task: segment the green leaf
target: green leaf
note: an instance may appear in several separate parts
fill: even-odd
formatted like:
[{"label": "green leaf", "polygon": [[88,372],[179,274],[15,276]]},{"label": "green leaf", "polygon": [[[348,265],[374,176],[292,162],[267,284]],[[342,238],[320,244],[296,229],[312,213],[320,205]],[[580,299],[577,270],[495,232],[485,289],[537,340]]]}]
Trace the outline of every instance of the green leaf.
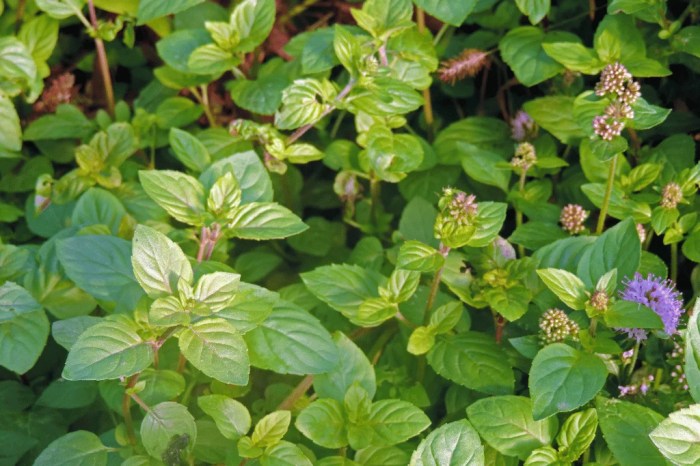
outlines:
[{"label": "green leaf", "polygon": [[427,359],[432,368],[440,375],[459,384],[480,392],[496,395],[511,393],[514,385],[514,375],[511,367],[501,347],[494,342],[492,337],[485,334],[474,332],[467,332],[456,335],[442,337],[428,354]]},{"label": "green leaf", "polygon": [[142,25],[148,22],[161,17],[181,12],[186,10],[204,1],[205,0],[170,0],[166,2],[158,0],[140,0],[136,16],[138,20],[137,25]]},{"label": "green leaf", "polygon": [[700,463],[700,405],[696,404],[687,408],[674,412],[649,434],[652,441],[663,455],[675,464],[680,465],[694,465]]},{"label": "green leaf", "polygon": [[661,466],[670,465],[655,446],[648,435],[662,422],[663,416],[652,410],[640,405],[620,400],[599,398],[596,403],[600,426],[604,438],[615,458],[621,466]]},{"label": "green leaf", "polygon": [[555,343],[547,346],[539,351],[532,364],[529,381],[529,387],[533,402],[533,417],[538,420],[543,419],[555,413],[571,411],[593,399],[603,386],[607,377],[607,369],[602,360],[596,355],[582,352],[562,343]]},{"label": "green leaf", "polygon": [[50,443],[35,460],[34,466],[107,466],[108,462],[108,450],[94,433],[80,430],[62,436]]},{"label": "green leaf", "polygon": [[85,3],[85,0],[36,0],[37,7],[48,14],[52,17],[58,19],[63,19],[77,14],[75,13],[81,11]]},{"label": "green leaf", "polygon": [[269,202],[273,200],[273,192],[271,180],[266,169],[257,154],[253,151],[246,151],[237,153],[216,162],[200,175],[199,179],[206,189],[210,189],[216,182],[227,173],[231,173],[238,183],[242,191],[241,203],[260,202]]},{"label": "green leaf", "polygon": [[453,301],[440,306],[431,313],[429,323],[437,334],[447,333],[455,327],[463,315],[463,305],[458,301]]},{"label": "green leaf", "polygon": [[178,159],[188,168],[195,171],[200,172],[204,171],[209,165],[211,161],[210,155],[205,147],[200,140],[186,131],[175,128],[171,128],[169,134],[169,143],[173,152]]},{"label": "green leaf", "polygon": [[69,352],[63,372],[62,377],[68,380],[106,380],[129,376],[140,372],[151,365],[153,358],[153,347],[141,338],[131,326],[122,321],[103,321],[85,330],[78,339]]},{"label": "green leaf", "polygon": [[308,289],[318,298],[347,317],[354,318],[358,317],[358,308],[365,299],[378,296],[377,288],[386,280],[380,274],[372,270],[349,264],[339,265],[334,264],[317,268],[310,272],[302,273],[301,278]]},{"label": "green leaf", "polygon": [[559,461],[559,458],[557,450],[550,446],[545,446],[537,449],[532,452],[525,461],[524,466],[569,466],[571,463]]},{"label": "green leaf", "polygon": [[413,453],[409,466],[481,466],[485,465],[484,448],[476,431],[467,420],[461,420],[443,425],[429,434],[419,445]]},{"label": "green leaf", "polygon": [[280,239],[301,233],[309,228],[296,215],[286,208],[276,203],[251,202],[240,206],[233,210],[231,215],[230,232],[234,237],[245,239],[259,240]]},{"label": "green leaf", "polygon": [[158,106],[156,110],[156,122],[158,126],[163,129],[167,129],[174,127],[184,126],[194,122],[203,114],[203,108],[199,105],[188,99],[183,97],[170,97],[162,101]]},{"label": "green leaf", "polygon": [[419,272],[400,269],[396,268],[392,273],[385,287],[380,287],[379,291],[380,296],[392,303],[401,303],[410,299],[417,289],[419,284],[421,275]]},{"label": "green leaf", "polygon": [[641,31],[637,28],[633,17],[622,14],[619,15],[606,15],[599,24],[595,34],[594,43],[595,50],[603,62],[608,63],[612,63],[616,61],[620,61],[624,64],[630,60],[646,57],[646,49],[643,37]]},{"label": "green leaf", "polygon": [[23,136],[25,141],[38,141],[71,138],[82,139],[88,137],[95,131],[95,124],[90,120],[75,106],[68,104],[63,104],[58,106],[55,114],[43,116],[34,121],[26,128]]},{"label": "green leaf", "polygon": [[[179,72],[191,76],[183,76],[189,80],[195,78],[191,75],[198,70],[189,69],[188,61],[190,56],[194,50],[203,45],[211,43],[211,38],[209,33],[203,28],[198,28],[194,29],[186,29],[176,31],[164,37],[156,43],[156,47],[159,57],[171,68]],[[166,68],[163,73],[167,79],[170,74]],[[179,77],[176,74],[175,78]]]},{"label": "green leaf", "polygon": [[22,132],[19,117],[12,102],[7,96],[0,94],[0,150],[16,152],[20,151],[22,147]]},{"label": "green leaf", "polygon": [[158,298],[174,294],[177,289],[177,283],[181,278],[190,284],[194,276],[191,265],[179,246],[162,233],[144,225],[138,225],[135,230],[133,239],[132,262],[135,277],[143,288],[151,298]]},{"label": "green leaf", "polygon": [[399,253],[396,266],[403,269],[429,273],[437,271],[444,263],[444,256],[436,249],[424,244],[419,241],[410,240],[402,243]]},{"label": "green leaf", "polygon": [[404,442],[409,439],[419,434],[431,424],[430,420],[423,411],[408,402],[400,400],[382,400],[372,404],[371,410],[368,421],[368,426],[371,430],[373,434],[371,445],[384,445],[389,446]]},{"label": "green leaf", "polygon": [[331,370],[315,376],[313,382],[314,391],[321,398],[332,398],[340,402],[344,400],[345,394],[350,387],[356,383],[366,391],[370,399],[374,397],[376,390],[376,379],[374,369],[364,352],[343,333],[335,332],[332,337],[340,356],[338,362]]},{"label": "green leaf", "polygon": [[247,346],[239,332],[226,320],[219,318],[209,318],[199,321],[183,329],[179,336],[179,344],[180,350],[190,363],[205,374],[222,382],[235,385],[246,385],[249,379],[250,365]]},{"label": "green leaf", "polygon": [[235,297],[240,281],[240,275],[228,272],[214,272],[212,273],[203,275],[198,281],[194,291],[194,298],[197,302],[205,304],[210,312],[217,312],[229,306],[231,302]]},{"label": "green leaf", "polygon": [[551,4],[550,0],[516,0],[516,4],[518,8],[523,14],[527,16],[531,24],[536,25],[546,16],[549,11]]},{"label": "green leaf", "polygon": [[236,51],[245,53],[252,51],[266,39],[272,29],[275,20],[276,6],[274,0],[245,0],[234,8],[233,12],[230,19],[230,23],[233,28],[239,35],[240,41],[236,47]]},{"label": "green leaf", "polygon": [[595,438],[598,425],[598,420],[596,410],[592,408],[587,410],[575,413],[568,417],[562,426],[557,437],[557,442],[559,449],[561,459],[572,462],[576,460],[587,451]]},{"label": "green leaf", "polygon": [[569,70],[579,72],[590,75],[598,74],[605,65],[598,57],[594,50],[590,49],[579,43],[573,42],[552,42],[542,44],[544,51],[552,58],[561,64]]},{"label": "green leaf", "polygon": [[275,371],[275,372],[301,375],[308,374],[320,374],[330,371],[338,364],[339,358],[338,351],[330,335],[316,318],[307,312],[293,304],[282,301],[274,309],[272,313],[260,326],[245,334],[245,339],[249,346],[251,362],[254,366]]},{"label": "green leaf", "polygon": [[207,414],[213,418],[219,431],[228,439],[234,440],[246,434],[250,430],[251,424],[251,418],[246,406],[235,400],[222,395],[210,395],[200,396],[197,400],[199,407]]},{"label": "green leaf", "polygon": [[605,324],[611,327],[639,328],[648,329],[663,329],[664,325],[659,315],[650,308],[642,304],[630,301],[618,300],[604,313]]},{"label": "green leaf", "polygon": [[187,66],[193,73],[209,75],[219,75],[230,70],[240,63],[240,59],[232,55],[231,52],[225,50],[214,44],[205,44],[194,49],[188,59]]},{"label": "green leaf", "polygon": [[139,382],[145,382],[145,387],[138,394],[145,403],[149,405],[154,405],[165,401],[169,401],[179,396],[185,391],[186,385],[184,377],[179,373],[173,370],[168,370],[147,368],[139,375]]},{"label": "green leaf", "polygon": [[563,302],[573,310],[582,310],[588,298],[585,284],[575,275],[565,270],[559,269],[549,268],[547,269],[538,269],[537,273],[547,287],[551,291]]},{"label": "green leaf", "polygon": [[640,97],[632,106],[635,117],[629,122],[629,126],[634,129],[639,130],[649,129],[662,124],[671,113],[671,109],[662,108],[648,103],[644,98]]},{"label": "green leaf", "polygon": [[282,92],[289,86],[290,82],[289,77],[283,74],[270,74],[270,75],[259,77],[255,80],[237,79],[231,83],[229,89],[231,93],[231,97],[238,106],[246,110],[262,115],[273,115],[279,107],[282,100]]},{"label": "green leaf", "polygon": [[403,29],[412,25],[411,21],[413,13],[413,6],[411,0],[368,0],[363,5],[361,10],[354,9],[350,11],[360,26],[367,30],[376,38],[382,38],[391,35],[398,30]]},{"label": "green leaf", "polygon": [[489,397],[476,401],[467,408],[467,415],[475,428],[486,442],[501,453],[508,456],[516,456],[522,459],[526,458],[534,449],[551,444],[559,426],[556,417],[551,417],[541,420],[534,420],[532,414],[532,401],[527,397],[507,395],[505,396]]},{"label": "green leaf", "polygon": [[613,269],[617,269],[619,278],[632,278],[639,267],[641,259],[641,245],[634,221],[631,219],[627,219],[610,228],[597,238],[594,243],[586,248],[579,261],[576,275],[581,278],[588,287],[593,287],[601,276]]},{"label": "green leaf", "polygon": [[183,173],[169,170],[141,170],[138,175],[143,188],[152,199],[178,221],[195,226],[201,226],[204,222],[205,208],[204,204],[205,198],[203,187],[196,179]]},{"label": "green leaf", "polygon": [[116,235],[119,231],[122,219],[127,211],[117,197],[105,190],[98,188],[90,188],[79,199],[71,216],[72,224],[77,226],[106,225],[112,233]]},{"label": "green leaf", "polygon": [[52,336],[56,342],[67,350],[70,350],[83,332],[88,328],[102,321],[102,318],[93,316],[79,316],[53,322],[51,332]]},{"label": "green leaf", "polygon": [[[443,164],[454,165],[462,164],[467,168],[469,160],[474,162],[480,152],[484,152],[501,156],[501,161],[505,163],[512,154],[513,148],[510,138],[510,129],[504,121],[488,117],[469,117],[453,123],[439,133],[434,144],[435,151],[439,162]],[[506,183],[510,177],[510,170],[498,170],[507,176]],[[474,177],[473,173],[470,169],[469,175]]]},{"label": "green leaf", "polygon": [[296,428],[305,436],[318,445],[327,448],[342,448],[348,444],[346,426],[347,421],[343,406],[340,402],[334,399],[320,399],[312,403],[300,412],[295,423]]},{"label": "green leaf", "polygon": [[397,182],[404,178],[406,174],[415,170],[420,166],[423,160],[423,149],[419,139],[413,135],[395,134],[387,127],[375,124],[366,135],[366,155],[371,167],[382,180],[390,182]]},{"label": "green leaf", "polygon": [[57,379],[50,384],[41,394],[39,398],[36,402],[36,406],[41,406],[58,409],[73,409],[82,408],[91,405],[96,399],[98,392],[96,383],[87,381],[70,381],[62,379]]},{"label": "green leaf", "polygon": [[[141,424],[140,433],[144,448],[154,458],[160,460],[170,451],[174,449],[178,450],[185,449],[191,451],[197,438],[197,429],[194,419],[185,406],[174,402],[164,402],[150,408]],[[173,445],[176,441],[178,445]],[[175,457],[179,459],[179,454]]]},{"label": "green leaf", "polygon": [[289,427],[291,420],[291,414],[289,411],[282,410],[275,411],[263,417],[256,425],[253,433],[251,437],[253,444],[259,447],[265,447],[277,444],[285,435]]},{"label": "green leaf", "polygon": [[325,103],[332,99],[336,92],[334,86],[327,80],[320,81],[316,79],[308,78],[295,80],[292,84],[283,91],[282,100],[283,104],[281,108],[275,115],[275,124],[278,129],[294,129],[309,124],[314,124],[323,116],[325,111],[329,109],[329,104]]},{"label": "green leaf", "polygon": [[478,202],[478,208],[477,215],[475,220],[476,230],[465,244],[470,247],[485,247],[492,243],[496,238],[502,227],[506,217],[507,204],[498,202],[488,202]]},{"label": "green leaf", "polygon": [[68,277],[78,286],[97,299],[112,303],[117,311],[122,310],[131,312],[144,294],[143,290],[134,277],[131,261],[132,250],[131,243],[120,238],[102,235],[85,235],[58,240],[57,244],[57,256]]},{"label": "green leaf", "polygon": [[453,26],[461,26],[479,2],[475,0],[465,0],[457,2],[449,0],[414,0],[414,3],[432,16]]},{"label": "green leaf", "polygon": [[537,124],[552,134],[564,144],[574,144],[580,139],[585,137],[586,133],[579,125],[573,114],[574,104],[574,98],[567,96],[548,96],[529,100],[523,105],[523,109],[530,115]]},{"label": "green leaf", "polygon": [[46,344],[49,333],[49,323],[45,313],[40,304],[23,288],[12,282],[6,282],[0,288],[0,365],[19,374],[24,374],[35,365]]},{"label": "green leaf", "polygon": [[500,42],[499,46],[503,60],[510,66],[518,80],[525,86],[533,86],[555,76],[563,70],[562,66],[551,58],[545,51],[542,46],[546,34],[539,28],[532,26],[521,26],[509,31]]},{"label": "green leaf", "polygon": [[410,354],[417,355],[421,355],[426,353],[432,349],[435,343],[435,335],[436,333],[431,327],[420,326],[415,328],[411,334],[408,341],[407,350]]},{"label": "green leaf", "polygon": [[313,466],[311,461],[297,445],[286,441],[280,441],[280,442],[266,449],[262,456],[259,459],[261,466]]},{"label": "green leaf", "polygon": [[684,368],[686,375],[691,396],[697,403],[700,399],[700,325],[699,321],[700,315],[700,301],[696,301],[692,313],[688,322],[684,348],[685,354]]}]

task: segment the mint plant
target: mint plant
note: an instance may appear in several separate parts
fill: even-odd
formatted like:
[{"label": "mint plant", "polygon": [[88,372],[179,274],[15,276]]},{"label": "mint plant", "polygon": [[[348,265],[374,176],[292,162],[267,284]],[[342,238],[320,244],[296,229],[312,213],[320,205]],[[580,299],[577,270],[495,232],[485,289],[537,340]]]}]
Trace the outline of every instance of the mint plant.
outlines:
[{"label": "mint plant", "polygon": [[607,2],[384,0],[345,1],[201,0],[0,0],[0,432],[2,465],[364,465],[691,465],[700,463],[700,331],[697,298],[700,282],[699,165],[696,158],[700,2],[668,0],[611,0]]}]

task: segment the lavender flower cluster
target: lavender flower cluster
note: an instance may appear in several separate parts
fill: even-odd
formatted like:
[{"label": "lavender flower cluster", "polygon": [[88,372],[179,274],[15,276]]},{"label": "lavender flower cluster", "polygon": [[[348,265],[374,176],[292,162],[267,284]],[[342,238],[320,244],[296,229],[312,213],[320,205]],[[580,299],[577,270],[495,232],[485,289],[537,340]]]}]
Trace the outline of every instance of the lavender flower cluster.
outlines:
[{"label": "lavender flower cluster", "polygon": [[603,115],[596,116],[593,120],[594,132],[603,139],[609,141],[620,135],[625,126],[626,120],[634,118],[634,113],[632,106],[641,95],[639,82],[633,81],[631,73],[620,63],[615,63],[606,66],[601,73],[600,79],[595,88],[596,96],[612,98],[611,102],[606,108]]},{"label": "lavender flower cluster", "polygon": [[[675,334],[681,317],[684,311],[683,306],[682,295],[676,290],[673,282],[649,274],[645,279],[638,272],[633,279],[627,281],[621,295],[621,299],[642,304],[652,309],[661,319],[664,325],[664,332],[669,335]],[[628,336],[639,341],[646,339],[647,335],[646,330],[635,328],[618,329],[627,332]]]}]

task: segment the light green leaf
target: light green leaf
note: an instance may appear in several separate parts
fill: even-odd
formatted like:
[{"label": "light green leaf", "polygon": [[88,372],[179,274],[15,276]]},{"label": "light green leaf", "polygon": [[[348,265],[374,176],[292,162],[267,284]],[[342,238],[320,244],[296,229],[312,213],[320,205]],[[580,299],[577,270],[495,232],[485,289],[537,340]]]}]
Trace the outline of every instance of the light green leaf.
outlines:
[{"label": "light green leaf", "polygon": [[551,4],[550,0],[516,0],[516,4],[518,8],[523,14],[527,16],[531,24],[536,25],[548,14]]},{"label": "light green leaf", "polygon": [[410,354],[417,355],[421,355],[426,353],[432,349],[435,343],[435,338],[436,332],[430,327],[420,326],[415,328],[411,334],[408,341],[407,350]]},{"label": "light green leaf", "polygon": [[[197,429],[194,419],[185,406],[174,402],[164,402],[150,408],[141,424],[140,433],[144,448],[154,458],[160,460],[167,451],[173,448],[191,451],[197,438]],[[175,440],[178,446],[172,445]]]},{"label": "light green leaf", "polygon": [[0,94],[0,151],[9,151],[16,152],[21,150],[22,146],[22,132],[19,117],[12,102],[7,96]]},{"label": "light green leaf", "polygon": [[77,14],[75,13],[81,11],[85,3],[85,0],[36,0],[37,7],[48,14],[52,17],[58,19],[64,19]]},{"label": "light green leaf", "polygon": [[169,134],[169,142],[172,150],[176,157],[189,169],[200,172],[204,171],[209,165],[211,161],[211,157],[206,148],[200,140],[186,131],[175,128],[171,128]]},{"label": "light green leaf", "polygon": [[665,457],[677,465],[697,465],[700,461],[700,405],[696,404],[687,408],[674,412],[649,434],[651,440]]},{"label": "light green leaf", "polygon": [[225,272],[214,272],[212,273],[203,275],[198,281],[194,291],[194,299],[201,303],[205,304],[211,312],[218,312],[227,307],[235,297],[240,281],[240,274]]},{"label": "light green leaf", "polygon": [[247,385],[249,377],[250,365],[247,346],[239,332],[226,320],[219,318],[209,318],[199,321],[185,328],[179,335],[179,347],[184,356],[197,368],[207,375],[225,383],[237,385]]},{"label": "light green leaf", "polygon": [[240,206],[233,210],[229,227],[233,236],[244,239],[260,240],[279,239],[284,238],[298,234],[306,230],[308,226],[302,222],[300,218],[286,208],[276,203],[251,202]]},{"label": "light green leaf", "polygon": [[607,377],[607,370],[604,362],[596,355],[582,352],[562,343],[551,344],[540,350],[533,361],[529,379],[529,387],[533,402],[533,415],[536,420],[543,419],[553,414],[570,411],[590,401],[602,388]]},{"label": "light green leaf", "polygon": [[50,443],[41,453],[36,459],[34,463],[35,466],[106,466],[108,463],[108,449],[102,443],[97,435],[91,432],[80,430],[62,436]]},{"label": "light green leaf", "polygon": [[389,399],[391,400],[383,400],[373,403],[371,409],[368,421],[368,426],[371,430],[373,434],[371,445],[383,445],[388,446],[402,443],[411,438],[419,434],[431,424],[430,419],[426,416],[424,412],[412,404],[406,401]]},{"label": "light green leaf", "polygon": [[359,348],[346,336],[340,332],[334,332],[333,340],[338,350],[339,358],[334,368],[324,373],[316,375],[313,382],[314,391],[321,398],[332,398],[342,402],[348,389],[356,383],[367,392],[370,399],[374,397],[376,390],[376,379],[374,369],[364,352]]},{"label": "light green leaf", "polygon": [[12,282],[6,282],[0,288],[0,365],[19,374],[23,374],[33,367],[41,354],[46,344],[49,333],[49,323],[45,313],[38,302],[23,288]]},{"label": "light green leaf", "polygon": [[300,412],[295,423],[296,428],[308,438],[318,445],[327,448],[342,448],[348,444],[346,427],[347,421],[343,406],[340,402],[334,399],[321,399],[312,403]]},{"label": "light green leaf", "polygon": [[261,466],[313,466],[310,460],[298,446],[290,442],[284,441],[280,441],[280,442],[266,449],[262,456],[259,459]]},{"label": "light green leaf", "polygon": [[151,198],[177,220],[195,226],[201,226],[204,222],[205,208],[204,204],[205,198],[203,187],[196,179],[183,173],[169,170],[141,170],[138,175],[143,188]]},{"label": "light green leaf", "polygon": [[338,364],[339,356],[338,351],[330,335],[316,318],[304,310],[291,303],[281,301],[273,310],[272,314],[259,326],[244,335],[249,347],[251,362],[254,366],[275,371],[275,372],[301,375],[308,374],[320,374],[330,371]]},{"label": "light green leaf", "polygon": [[251,437],[253,444],[259,447],[265,447],[277,444],[284,436],[288,430],[291,420],[291,415],[290,411],[280,410],[271,413],[263,417],[256,425],[253,433]]},{"label": "light green leaf", "polygon": [[420,281],[421,273],[414,271],[404,270],[400,268],[396,268],[392,273],[385,287],[379,289],[380,296],[392,303],[401,303],[410,299],[417,289]]},{"label": "light green leaf", "polygon": [[516,456],[522,459],[526,458],[534,449],[551,444],[559,426],[556,417],[551,417],[541,420],[534,420],[532,414],[532,401],[525,397],[508,395],[484,398],[473,403],[466,409],[470,421],[485,441],[501,453],[508,456]]},{"label": "light green leaf", "polygon": [[538,269],[537,273],[547,287],[551,291],[563,302],[573,310],[582,310],[588,298],[586,291],[586,287],[582,280],[575,275],[565,270],[559,269],[549,268],[547,269]]},{"label": "light green leaf", "polygon": [[266,39],[272,29],[275,20],[276,6],[274,0],[245,0],[234,8],[233,12],[230,19],[230,23],[233,28],[239,34],[240,42],[236,47],[236,51],[245,53],[252,51]]},{"label": "light green leaf", "polygon": [[606,230],[602,235],[598,237],[592,245],[588,246],[579,261],[576,275],[581,278],[588,287],[594,286],[601,277],[610,270],[617,269],[619,278],[633,277],[640,264],[641,256],[641,245],[634,221],[629,218]]},{"label": "light green leaf", "polygon": [[236,400],[227,397],[223,395],[215,395],[210,395],[200,396],[197,400],[199,407],[207,414],[213,418],[219,431],[228,439],[234,440],[246,434],[250,430],[251,424],[251,418],[246,406]]},{"label": "light green leaf", "polygon": [[530,100],[523,105],[523,109],[533,118],[537,124],[552,134],[564,144],[574,144],[580,139],[586,137],[586,132],[580,127],[573,114],[574,102],[574,98],[569,96],[548,96]]},{"label": "light green leaf", "polygon": [[189,283],[193,280],[193,272],[189,261],[177,244],[160,232],[144,225],[138,225],[135,230],[133,239],[132,262],[135,277],[150,297],[157,298],[174,294],[177,289],[177,282],[182,279]]},{"label": "light green leaf", "polygon": [[122,321],[103,321],[85,330],[78,339],[69,352],[63,372],[62,377],[68,380],[106,380],[129,376],[140,372],[151,365],[153,358],[153,347],[141,338],[131,326]]},{"label": "light green leaf", "polygon": [[663,329],[664,325],[659,315],[650,308],[642,304],[635,302],[622,300],[618,300],[604,313],[605,324],[611,327],[639,328],[648,329]]},{"label": "light green leaf", "polygon": [[563,65],[569,70],[591,75],[597,74],[602,70],[605,65],[598,57],[595,51],[586,47],[582,44],[574,42],[553,42],[542,44],[544,51],[552,58]]},{"label": "light green leaf", "polygon": [[592,408],[587,410],[575,413],[568,417],[562,426],[557,438],[561,459],[573,462],[586,452],[595,438],[598,425],[598,420],[596,410]]},{"label": "light green leaf", "polygon": [[278,129],[294,129],[309,124],[314,124],[323,116],[325,111],[330,109],[328,101],[332,100],[336,93],[334,86],[327,80],[320,81],[316,79],[309,78],[296,80],[283,91],[282,100],[283,104],[280,110],[275,114],[275,123]]},{"label": "light green leaf", "polygon": [[412,455],[409,466],[485,466],[484,448],[476,431],[467,420],[461,420],[443,425],[429,434],[419,445]]},{"label": "light green leaf", "polygon": [[410,240],[403,243],[400,249],[396,266],[403,269],[409,270],[413,270],[421,272],[434,272],[440,268],[444,263],[444,257],[438,250],[418,241]]},{"label": "light green leaf", "polygon": [[494,342],[492,337],[482,333],[474,332],[467,332],[452,336],[442,337],[428,354],[428,361],[432,368],[440,375],[459,384],[480,392],[497,395],[511,393],[514,385],[514,374],[505,354],[501,348]]}]

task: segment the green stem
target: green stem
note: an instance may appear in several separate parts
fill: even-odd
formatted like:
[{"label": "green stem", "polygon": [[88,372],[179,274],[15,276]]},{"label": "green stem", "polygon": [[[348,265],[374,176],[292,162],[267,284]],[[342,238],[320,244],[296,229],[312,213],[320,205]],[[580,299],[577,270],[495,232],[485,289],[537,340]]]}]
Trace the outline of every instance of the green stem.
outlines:
[{"label": "green stem", "polygon": [[[103,83],[105,93],[105,97],[107,101],[107,109],[111,117],[113,117],[115,113],[115,100],[111,76],[105,48],[103,40],[96,36],[94,40],[95,42],[98,64]],[[98,26],[95,8],[94,5],[93,0],[88,0],[88,5],[91,27],[95,34],[97,34]]]},{"label": "green stem", "polygon": [[381,183],[379,179],[375,177],[374,173],[371,173],[370,180],[370,185],[371,207],[370,216],[372,224],[376,227],[378,226],[378,209],[380,200],[381,188]]},{"label": "green stem", "polygon": [[597,234],[601,234],[603,231],[613,188],[615,177],[618,154],[611,159],[605,193],[598,220],[596,231]]},{"label": "green stem", "polygon": [[200,86],[201,92],[195,87],[188,88],[195,98],[202,106],[206,117],[210,127],[217,127],[216,119],[211,110],[209,103],[207,86],[205,85]]},{"label": "green stem", "polygon": [[341,111],[335,121],[330,133],[330,139],[333,140],[336,138],[337,134],[339,131],[341,124],[345,117],[347,113],[346,111]]},{"label": "green stem", "polygon": [[137,439],[131,414],[131,396],[127,393],[129,389],[134,387],[138,380],[140,374],[135,374],[128,379],[124,394],[122,400],[122,415],[124,420],[127,436],[129,443],[133,446],[137,446]]},{"label": "green stem", "polygon": [[372,365],[376,365],[380,358],[383,352],[386,345],[397,332],[398,330],[398,325],[391,325],[385,329],[385,330],[379,337],[375,343],[372,347],[369,353],[371,356],[370,360]]},{"label": "green stem", "polygon": [[297,400],[303,396],[309,389],[312,386],[314,377],[312,375],[308,375],[303,379],[299,383],[285,399],[277,406],[276,410],[291,410],[295,404]]},{"label": "green stem", "polygon": [[678,277],[678,243],[675,242],[670,245],[671,251],[671,269],[670,274],[672,282],[676,282]]},{"label": "green stem", "polygon": [[596,333],[597,324],[597,320],[594,316],[594,318],[591,318],[589,326],[589,333],[591,337],[595,337]]},{"label": "green stem", "polygon": [[[424,324],[427,325],[429,321],[432,308],[435,299],[438,292],[444,267],[444,265],[438,269],[435,274],[432,281],[431,286],[424,313]],[[440,242],[439,249],[440,253],[446,258],[449,253],[451,248],[444,245]]]},{"label": "green stem", "polygon": [[632,357],[628,371],[628,377],[631,377],[635,369],[641,342],[639,340],[635,342],[635,344]]},{"label": "green stem", "polygon": [[[432,105],[432,100],[430,91],[430,87],[428,87],[422,91],[424,102],[423,108],[425,121],[429,140],[432,140],[434,133],[434,115]],[[425,20],[425,14],[423,9],[416,7],[415,11],[417,24],[419,32],[423,33],[426,29]]]},{"label": "green stem", "polygon": [[[525,190],[525,185],[527,170],[521,170],[519,181],[519,191],[522,196]],[[516,227],[522,226],[523,222],[523,215],[522,210],[516,209]],[[518,245],[518,250],[520,258],[525,257],[525,249],[523,245]]]}]

